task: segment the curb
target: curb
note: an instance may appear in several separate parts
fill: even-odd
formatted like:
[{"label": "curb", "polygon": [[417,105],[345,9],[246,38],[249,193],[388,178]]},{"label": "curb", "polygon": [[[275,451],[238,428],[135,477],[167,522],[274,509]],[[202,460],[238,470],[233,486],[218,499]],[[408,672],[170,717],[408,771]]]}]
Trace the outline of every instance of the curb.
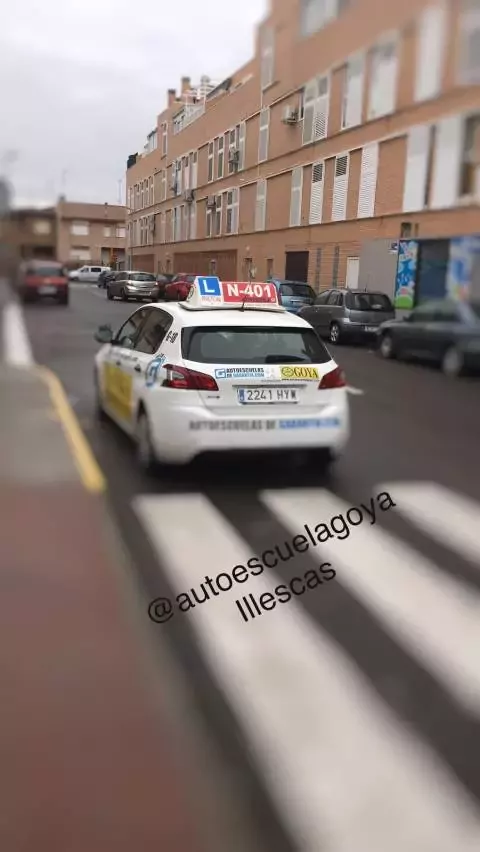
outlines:
[{"label": "curb", "polygon": [[106,489],[106,481],[74,412],[69,402],[62,384],[57,375],[47,367],[32,365],[31,370],[36,373],[48,389],[52,405],[61,424],[68,444],[84,487],[91,493],[103,493]]}]

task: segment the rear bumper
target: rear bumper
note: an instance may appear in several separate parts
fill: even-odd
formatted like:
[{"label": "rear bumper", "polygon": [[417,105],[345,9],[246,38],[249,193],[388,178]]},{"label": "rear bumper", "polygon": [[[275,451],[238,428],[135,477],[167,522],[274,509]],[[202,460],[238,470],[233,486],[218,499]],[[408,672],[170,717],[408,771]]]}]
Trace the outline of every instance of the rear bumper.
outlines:
[{"label": "rear bumper", "polygon": [[202,406],[166,408],[160,396],[151,395],[148,407],[153,446],[160,461],[176,464],[185,464],[206,453],[230,453],[240,451],[290,451],[310,449],[330,449],[334,455],[340,455],[348,442],[350,431],[350,419],[347,395],[345,391],[336,401],[303,414],[283,410],[281,414],[264,413],[247,416],[216,414]]},{"label": "rear bumper", "polygon": [[68,285],[64,285],[60,286],[55,286],[55,293],[41,293],[41,286],[35,286],[21,287],[19,293],[23,301],[32,301],[42,299],[51,299],[58,300],[67,298],[69,290]]},{"label": "rear bumper", "polygon": [[372,326],[371,327],[340,322],[340,326],[342,337],[344,338],[363,340],[374,340],[378,338],[380,325],[376,327]]},{"label": "rear bumper", "polygon": [[149,299],[150,301],[158,298],[158,288],[153,288],[147,291],[134,290],[130,290],[125,288],[126,295],[128,298],[143,299]]}]

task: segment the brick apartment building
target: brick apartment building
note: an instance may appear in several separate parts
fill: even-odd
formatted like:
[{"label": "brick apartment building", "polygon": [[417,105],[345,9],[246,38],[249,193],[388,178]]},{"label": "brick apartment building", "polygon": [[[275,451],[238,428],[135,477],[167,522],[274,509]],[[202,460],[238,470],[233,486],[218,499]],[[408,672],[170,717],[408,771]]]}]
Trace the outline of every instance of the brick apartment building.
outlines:
[{"label": "brick apartment building", "polygon": [[91,263],[103,265],[123,265],[125,258],[126,234],[126,207],[117,205],[70,202],[60,197],[56,210],[56,227],[57,233],[56,248],[57,258],[70,266]]},{"label": "brick apartment building", "polygon": [[127,263],[142,270],[211,273],[227,279],[282,277],[308,281],[316,290],[342,285],[395,292],[398,307],[410,307],[420,296],[462,295],[480,286],[480,0],[333,0],[271,0],[270,12],[256,32],[255,55],[248,64],[214,87],[205,77],[197,89],[184,77],[179,95],[169,89],[167,108],[161,113],[142,153],[130,156],[127,165]]},{"label": "brick apartment building", "polygon": [[4,221],[3,234],[4,240],[13,256],[18,259],[54,259],[56,255],[56,213],[55,206],[41,209],[31,208],[23,208],[10,210]]}]

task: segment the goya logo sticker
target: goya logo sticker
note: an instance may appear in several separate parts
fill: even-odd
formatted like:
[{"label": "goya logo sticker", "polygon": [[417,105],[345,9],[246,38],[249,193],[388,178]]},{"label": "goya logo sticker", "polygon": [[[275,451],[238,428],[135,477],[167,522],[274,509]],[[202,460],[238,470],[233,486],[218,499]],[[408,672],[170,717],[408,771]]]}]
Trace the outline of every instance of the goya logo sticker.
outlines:
[{"label": "goya logo sticker", "polygon": [[150,362],[146,370],[146,386],[150,387],[154,385],[157,379],[157,376],[159,371],[166,359],[166,355],[160,355]]},{"label": "goya logo sticker", "polygon": [[319,379],[319,374],[317,368],[313,367],[299,366],[286,366],[281,368],[281,378],[285,380],[315,380]]}]

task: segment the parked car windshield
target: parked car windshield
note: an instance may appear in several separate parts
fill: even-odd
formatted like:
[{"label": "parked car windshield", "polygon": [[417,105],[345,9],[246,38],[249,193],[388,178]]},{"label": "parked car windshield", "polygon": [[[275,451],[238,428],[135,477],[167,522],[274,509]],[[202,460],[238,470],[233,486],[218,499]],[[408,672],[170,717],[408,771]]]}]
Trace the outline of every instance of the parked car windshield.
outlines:
[{"label": "parked car windshield", "polygon": [[64,277],[65,271],[63,267],[59,266],[41,265],[37,266],[33,266],[27,267],[27,274],[34,275],[41,277]]},{"label": "parked car windshield", "polygon": [[280,289],[280,295],[288,297],[294,296],[298,297],[314,299],[316,294],[308,284],[289,282],[281,284]]},{"label": "parked car windshield", "polygon": [[182,339],[182,354],[185,359],[208,364],[296,364],[327,363],[331,357],[324,345],[312,329],[290,329],[270,327],[213,327],[184,328]]},{"label": "parked car windshield", "polygon": [[359,311],[372,311],[393,312],[393,306],[388,296],[384,294],[364,293],[348,293],[346,299],[346,305],[348,309]]}]

